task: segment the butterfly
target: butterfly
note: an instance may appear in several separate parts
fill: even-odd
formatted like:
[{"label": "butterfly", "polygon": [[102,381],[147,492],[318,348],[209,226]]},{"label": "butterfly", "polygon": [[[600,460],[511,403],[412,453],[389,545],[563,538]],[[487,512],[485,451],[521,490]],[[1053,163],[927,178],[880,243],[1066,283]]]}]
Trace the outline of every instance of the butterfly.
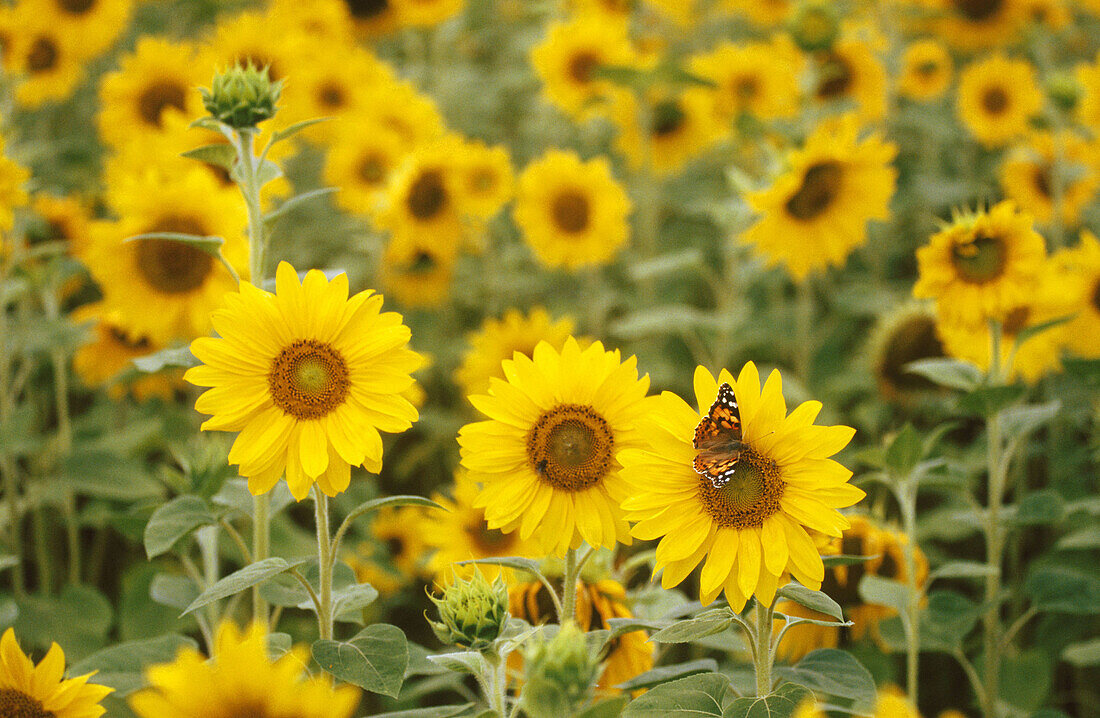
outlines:
[{"label": "butterfly", "polygon": [[738,405],[732,388],[729,383],[722,383],[718,390],[717,396],[706,415],[702,417],[695,430],[693,445],[697,452],[692,466],[696,472],[709,478],[715,488],[721,488],[729,482],[733,475],[743,447],[742,438],[742,430]]}]

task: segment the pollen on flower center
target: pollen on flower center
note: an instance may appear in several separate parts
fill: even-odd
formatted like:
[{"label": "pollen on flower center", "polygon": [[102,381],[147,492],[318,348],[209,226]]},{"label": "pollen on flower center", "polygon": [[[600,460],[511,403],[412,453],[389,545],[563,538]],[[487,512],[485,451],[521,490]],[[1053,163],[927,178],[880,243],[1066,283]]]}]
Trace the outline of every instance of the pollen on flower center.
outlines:
[{"label": "pollen on flower center", "polygon": [[445,207],[447,200],[447,192],[444,185],[442,173],[438,170],[430,170],[421,174],[412,184],[409,190],[407,201],[408,210],[416,218],[420,220],[429,220],[441,212]]},{"label": "pollen on flower center", "polygon": [[597,484],[611,469],[614,447],[614,437],[608,423],[590,407],[576,404],[561,404],[541,415],[527,434],[526,445],[530,465],[545,483],[555,488],[567,491],[579,491]]},{"label": "pollen on flower center", "polygon": [[286,413],[300,420],[308,420],[323,417],[344,403],[350,386],[347,365],[338,351],[329,344],[314,340],[297,340],[278,354],[272,363],[268,381],[274,403]]},{"label": "pollen on flower center", "polygon": [[760,527],[767,518],[780,511],[780,502],[785,486],[780,476],[779,466],[772,460],[745,446],[741,451],[734,474],[726,485],[716,489],[709,478],[700,475],[699,496],[705,510],[720,527],[742,529]]},{"label": "pollen on flower center", "polygon": [[807,169],[799,189],[786,203],[786,209],[794,217],[800,220],[811,220],[826,211],[839,193],[843,175],[843,169],[839,162],[832,161],[816,163]]},{"label": "pollen on flower center", "polygon": [[954,0],[954,5],[957,10],[968,19],[972,21],[980,21],[988,18],[996,14],[1002,7],[1004,0]]},{"label": "pollen on flower center", "polygon": [[952,261],[960,276],[964,281],[974,284],[982,284],[994,280],[1002,274],[1007,261],[1007,252],[1004,242],[1000,238],[979,234],[970,242],[956,245],[952,250]]},{"label": "pollen on flower center", "polygon": [[20,691],[8,688],[0,689],[0,714],[6,718],[55,718],[55,712],[45,710],[41,702]]},{"label": "pollen on flower center", "polygon": [[[202,286],[213,267],[213,257],[198,249],[179,242],[157,239],[139,241],[136,252],[137,269],[151,287],[158,291],[168,294],[187,293]],[[195,220],[186,217],[166,216],[149,228],[146,232],[174,232],[201,236],[207,234],[205,228]]]},{"label": "pollen on flower center", "polygon": [[140,115],[147,123],[158,127],[162,126],[162,112],[169,107],[173,107],[181,111],[185,110],[186,89],[178,84],[167,82],[158,82],[145,88],[138,98],[138,106]]},{"label": "pollen on flower center", "polygon": [[552,204],[551,211],[555,223],[563,232],[577,233],[586,229],[589,225],[590,213],[590,206],[587,197],[579,192],[573,191],[567,191],[557,195]]}]

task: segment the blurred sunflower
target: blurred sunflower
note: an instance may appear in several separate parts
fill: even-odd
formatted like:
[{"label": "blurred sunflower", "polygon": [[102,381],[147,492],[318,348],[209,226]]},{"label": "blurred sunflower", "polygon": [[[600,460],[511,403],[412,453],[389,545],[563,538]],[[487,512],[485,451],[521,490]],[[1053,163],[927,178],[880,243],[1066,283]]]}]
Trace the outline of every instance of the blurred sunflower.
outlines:
[{"label": "blurred sunflower", "polygon": [[403,506],[401,507],[384,507],[377,512],[371,525],[370,534],[376,545],[382,547],[381,555],[387,558],[406,580],[424,574],[426,557],[428,548],[422,528],[426,513],[420,506]]},{"label": "blurred sunflower", "polygon": [[5,72],[16,77],[15,100],[22,107],[33,109],[48,101],[60,101],[71,95],[75,88],[84,79],[84,68],[89,57],[82,49],[78,38],[66,33],[48,15],[34,14],[28,6],[18,6],[15,11],[17,31],[3,54]]},{"label": "blurred sunflower", "polygon": [[442,253],[427,244],[415,247],[403,247],[396,245],[389,246],[383,256],[381,281],[387,292],[399,303],[409,308],[436,307],[445,302],[449,294],[454,272],[455,257],[449,253]]},{"label": "blurred sunflower", "polygon": [[1002,55],[994,55],[972,63],[960,73],[957,101],[957,111],[962,122],[970,133],[986,147],[999,147],[1028,132],[1030,119],[1042,109],[1043,96],[1037,84],[1035,70],[1027,60],[1010,59]]},{"label": "blurred sunflower", "polygon": [[79,39],[81,55],[92,58],[108,49],[128,27],[134,6],[134,0],[19,0],[30,14],[46,18],[51,25],[55,25],[62,33]]},{"label": "blurred sunflower", "polygon": [[873,718],[921,718],[920,713],[900,688],[888,685],[879,689],[874,708]]},{"label": "blurred sunflower", "polygon": [[754,24],[766,28],[773,28],[787,21],[797,4],[796,0],[722,0],[722,6],[730,12],[745,14]]},{"label": "blurred sunflower", "polygon": [[1075,248],[1059,250],[1052,259],[1055,263],[1060,277],[1064,295],[1075,316],[1065,327],[1066,346],[1072,352],[1083,357],[1100,358],[1100,242],[1094,234],[1086,230],[1081,232],[1080,243]]},{"label": "blurred sunflower", "polygon": [[359,543],[355,551],[346,553],[343,559],[354,572],[358,583],[368,583],[373,587],[383,596],[390,596],[398,592],[412,577],[401,574],[390,568],[383,566],[376,558],[375,543],[364,541]]},{"label": "blurred sunflower", "polygon": [[335,197],[337,204],[350,213],[373,216],[381,209],[387,187],[393,174],[407,154],[407,146],[401,137],[395,132],[368,122],[364,123],[357,120],[348,120],[334,135],[326,155],[323,175],[326,185],[340,188]]},{"label": "blurred sunflower", "polygon": [[[824,578],[824,565],[808,529],[837,537],[850,523],[837,509],[856,504],[866,494],[847,482],[853,473],[829,457],[848,444],[855,432],[850,427],[812,425],[822,405],[815,401],[805,402],[787,416],[779,372],[774,370],[761,390],[757,367],[749,361],[736,380],[724,369],[716,380],[703,366],[695,370],[694,383],[698,412],[671,392],[664,392],[645,427],[646,449],[627,448],[618,453],[628,491],[622,506],[629,520],[637,522],[630,533],[641,540],[661,539],[656,551],[656,570],[663,569],[662,586],[668,589],[679,584],[701,563],[700,601],[709,605],[723,589],[730,606],[739,612],[753,594],[765,605],[771,603],[781,577],[789,573],[802,584],[816,591]],[[720,489],[693,468],[698,453],[692,444],[697,427],[718,395],[719,381],[731,385],[740,409],[742,446],[734,475]]]},{"label": "blurred sunflower", "polygon": [[636,425],[648,410],[649,375],[638,378],[636,357],[622,361],[618,351],[606,351],[599,341],[582,350],[575,339],[569,337],[560,353],[545,341],[534,349],[533,359],[517,353],[502,364],[507,380],[492,379],[488,393],[469,396],[471,403],[490,419],[465,425],[458,434],[463,464],[472,479],[484,485],[474,505],[484,508],[488,527],[509,533],[518,530],[523,541],[533,537],[546,553],[562,555],[586,542],[593,548],[631,542],[628,525],[618,506],[628,488],[621,477],[616,452],[643,444]]},{"label": "blurred sunflower", "polygon": [[1094,134],[1100,131],[1100,52],[1098,52],[1095,62],[1078,65],[1075,71],[1075,76],[1081,91],[1081,96],[1075,108],[1075,116],[1078,122],[1092,130]]},{"label": "blurred sunflower", "polygon": [[16,718],[97,718],[107,711],[99,703],[115,689],[106,686],[87,683],[92,673],[69,679],[64,679],[65,665],[64,652],[57,643],[53,643],[46,655],[36,666],[20,648],[12,628],[8,628],[0,639],[0,715]]},{"label": "blurred sunflower", "polygon": [[271,0],[268,5],[270,13],[279,26],[292,26],[314,39],[328,43],[330,47],[350,48],[355,41],[349,3],[342,0]]},{"label": "blurred sunflower", "polygon": [[391,33],[398,27],[398,14],[393,0],[340,0],[341,4],[345,7],[348,17],[358,36],[372,38]]},{"label": "blurred sunflower", "polygon": [[541,263],[547,267],[574,270],[581,267],[606,264],[612,259],[629,237],[628,216],[631,210],[631,202],[624,189],[615,181],[608,160],[601,156],[584,163],[574,152],[552,150],[527,166],[520,177],[513,214],[527,244]]},{"label": "blurred sunflower", "polygon": [[872,373],[882,396],[891,401],[905,401],[916,393],[934,389],[935,385],[925,377],[904,370],[909,363],[923,359],[945,357],[944,349],[937,333],[935,313],[923,304],[909,304],[887,314],[881,318],[872,335],[870,352]]},{"label": "blurred sunflower", "polygon": [[855,113],[862,122],[880,120],[886,114],[886,100],[887,78],[886,70],[870,43],[855,37],[838,39],[829,50],[816,57],[816,84],[814,88],[814,97],[818,103],[829,105],[850,102],[855,104]]},{"label": "blurred sunflower", "polygon": [[461,203],[471,215],[484,219],[490,219],[513,197],[515,181],[511,159],[506,148],[502,145],[488,146],[481,142],[473,141],[466,143],[460,186],[462,197]]},{"label": "blurred sunflower", "polygon": [[369,88],[369,97],[357,117],[363,128],[378,127],[397,133],[409,151],[430,143],[443,139],[446,129],[442,115],[431,98],[418,92],[410,82],[384,82],[372,84]]},{"label": "blurred sunflower", "polygon": [[898,89],[901,94],[913,100],[926,101],[941,97],[950,85],[953,73],[953,62],[949,53],[941,43],[931,38],[922,38],[911,43],[906,47],[902,59],[902,68],[898,83]]},{"label": "blurred sunflower", "polygon": [[838,120],[824,122],[810,135],[802,149],[790,151],[787,158],[788,170],[777,178],[771,188],[747,195],[748,204],[763,216],[740,236],[740,242],[749,244],[772,265],[783,263],[794,279],[801,281],[809,274],[831,265],[841,267],[853,249],[866,241],[866,224],[871,219],[886,220],[890,217],[889,204],[895,188],[897,172],[891,165],[897,149],[876,133],[860,141],[858,124],[854,116],[848,115]]},{"label": "blurred sunflower", "polygon": [[310,677],[307,670],[310,661],[309,648],[297,645],[273,662],[269,657],[266,628],[258,622],[242,632],[228,620],[218,627],[213,658],[208,660],[193,648],[183,648],[172,663],[154,665],[146,670],[148,687],[130,695],[130,706],[140,718],[237,718],[241,716],[294,716],[298,718],[351,718],[359,703],[360,690],[347,684],[334,687],[328,677]]},{"label": "blurred sunflower", "polygon": [[[285,80],[294,68],[298,68],[303,55],[303,47],[309,38],[297,24],[281,22],[282,16],[269,12],[242,12],[225,18],[220,18],[203,50],[204,55],[199,64],[211,74],[218,68],[240,64],[252,64],[258,68],[267,68],[270,79],[274,81]],[[285,124],[280,117],[277,121],[280,125]]]},{"label": "blurred sunflower", "polygon": [[719,121],[715,114],[712,93],[704,88],[691,88],[680,92],[653,91],[649,100],[649,105],[644,115],[636,97],[631,94],[618,94],[613,106],[612,117],[618,128],[617,148],[626,155],[632,167],[641,168],[649,163],[653,171],[661,175],[675,174],[684,168],[686,164],[728,134],[728,127]]},{"label": "blurred sunflower", "polygon": [[428,27],[436,25],[457,15],[463,11],[466,5],[466,0],[388,0],[396,12],[398,21],[401,26]]},{"label": "blurred sunflower", "polygon": [[[170,371],[154,374],[138,374],[134,370],[132,360],[151,354],[165,347],[150,342],[147,338],[132,336],[118,324],[117,317],[103,311],[103,307],[95,303],[81,307],[72,313],[72,318],[75,323],[94,322],[91,340],[81,345],[73,356],[73,369],[87,387],[106,387],[109,396],[117,400],[129,391],[140,401],[154,396],[169,397],[176,386],[181,386],[182,371]],[[134,374],[131,381],[123,384],[120,380],[129,373]]]},{"label": "blurred sunflower", "polygon": [[[67,245],[71,254],[77,254],[87,245],[92,221],[89,209],[83,202],[75,197],[59,197],[42,193],[36,193],[31,206],[34,212],[45,223],[40,237],[30,237],[32,242],[36,239],[43,241],[61,241]],[[33,228],[28,234],[33,234]]]},{"label": "blurred sunflower", "polygon": [[717,85],[712,94],[716,113],[723,122],[730,122],[742,114],[749,114],[762,119],[787,118],[795,115],[799,107],[799,76],[802,59],[796,48],[783,35],[769,42],[755,42],[736,44],[725,42],[709,53],[697,56],[691,60],[692,73]]},{"label": "blurred sunflower", "polygon": [[568,4],[570,11],[579,14],[600,13],[610,20],[619,21],[627,21],[641,0],[569,0]]},{"label": "blurred sunflower", "polygon": [[14,222],[14,210],[27,204],[30,199],[25,187],[31,176],[30,171],[4,154],[4,138],[0,135],[0,233],[6,233],[12,229]]},{"label": "blurred sunflower", "polygon": [[229,293],[211,319],[218,336],[198,338],[190,349],[203,364],[187,371],[185,379],[196,386],[213,387],[196,399],[196,411],[211,415],[201,429],[239,432],[229,455],[229,463],[239,464],[253,494],[269,492],[285,471],[290,493],[300,502],[314,484],[331,497],[348,488],[351,465],[363,465],[372,473],[381,469],[382,443],[379,431],[394,433],[408,429],[419,413],[400,393],[414,383],[411,374],[422,362],[420,356],[406,347],[411,335],[398,313],[381,313],[382,297],[366,290],[348,299],[348,279],[343,273],[328,282],[322,272],[312,269],[301,283],[290,264],[282,261],[276,272],[276,295],[242,282],[239,293]]},{"label": "blurred sunflower", "polygon": [[486,318],[478,330],[466,336],[471,348],[464,353],[462,363],[455,373],[455,379],[465,395],[484,394],[489,390],[491,378],[505,379],[502,362],[513,358],[515,351],[529,358],[533,356],[535,346],[544,341],[557,351],[561,350],[569,336],[573,334],[575,323],[569,316],[554,320],[543,307],[535,307],[525,315],[516,308],[508,309],[501,319]]},{"label": "blurred sunflower", "polygon": [[1024,0],[928,0],[926,3],[931,11],[933,32],[953,46],[966,51],[1008,45],[1013,41],[1021,28],[1025,18],[1022,12]]},{"label": "blurred sunflower", "polygon": [[[1092,200],[1100,183],[1100,178],[1097,174],[1098,154],[1096,145],[1071,130],[1063,130],[1054,135],[1049,132],[1037,132],[1032,134],[1024,145],[1017,147],[1003,163],[1000,170],[1000,180],[1006,196],[1016,202],[1022,210],[1033,215],[1038,222],[1051,223],[1057,213],[1059,222],[1071,226],[1078,223],[1081,212]],[[1056,212],[1055,203],[1056,190],[1060,195],[1060,202]]]},{"label": "blurred sunflower", "polygon": [[1062,30],[1073,21],[1073,15],[1069,6],[1065,0],[1020,0],[1020,15],[1033,25],[1044,26],[1054,31]]},{"label": "blurred sunflower", "polygon": [[1031,215],[1019,212],[1014,203],[1006,200],[986,211],[968,212],[955,215],[953,222],[932,237],[929,244],[916,250],[919,275],[913,289],[913,297],[935,299],[941,324],[985,325],[990,318],[1004,320],[1011,310],[1026,303],[1037,281],[1045,259],[1045,242],[1033,228]]}]

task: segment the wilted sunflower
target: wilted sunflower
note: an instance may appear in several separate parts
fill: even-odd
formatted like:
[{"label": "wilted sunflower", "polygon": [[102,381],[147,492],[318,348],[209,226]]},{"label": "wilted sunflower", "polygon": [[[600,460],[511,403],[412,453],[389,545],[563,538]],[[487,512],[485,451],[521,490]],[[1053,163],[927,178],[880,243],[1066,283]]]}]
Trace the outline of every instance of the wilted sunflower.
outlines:
[{"label": "wilted sunflower", "polygon": [[[1075,132],[1065,129],[1055,135],[1048,132],[1034,132],[1025,144],[1015,148],[1012,154],[1004,160],[1000,172],[1001,183],[1007,197],[1016,201],[1022,210],[1033,215],[1038,222],[1045,223],[1053,222],[1056,214],[1063,225],[1074,225],[1079,221],[1081,212],[1092,200],[1100,183],[1100,178],[1097,174],[1098,155],[1096,145]],[[1055,207],[1056,181],[1060,183],[1060,203]]]},{"label": "wilted sunflower", "polygon": [[515,351],[531,358],[535,347],[544,340],[555,350],[560,351],[574,330],[574,320],[568,316],[553,320],[543,307],[535,307],[525,315],[516,308],[508,309],[500,319],[486,318],[478,330],[466,335],[471,348],[464,354],[462,363],[455,373],[455,378],[465,394],[482,394],[488,391],[491,378],[505,379],[502,362],[513,358]]},{"label": "wilted sunflower", "polygon": [[228,293],[211,320],[219,336],[195,339],[190,348],[203,365],[189,369],[184,378],[194,385],[212,387],[196,400],[197,411],[213,415],[201,425],[204,430],[239,431],[228,458],[248,480],[250,492],[257,495],[270,491],[285,471],[291,495],[301,501],[314,483],[330,497],[346,489],[350,480],[350,466],[364,465],[372,473],[381,469],[382,443],[379,431],[402,432],[419,416],[414,406],[399,394],[413,383],[411,373],[421,364],[421,357],[406,347],[411,335],[398,313],[381,313],[382,297],[366,290],[348,299],[348,279],[343,273],[328,282],[322,272],[312,269],[301,283],[292,266],[282,261],[276,272],[276,295],[242,282],[239,293]]},{"label": "wilted sunflower", "polygon": [[541,158],[527,166],[520,177],[514,212],[514,217],[525,241],[542,264],[550,268],[561,267],[568,270],[608,263],[628,239],[629,231],[627,219],[631,209],[631,202],[625,191],[614,179],[609,162],[603,156],[584,162],[574,153],[551,149]]},{"label": "wilted sunflower", "polygon": [[950,85],[953,72],[953,64],[950,54],[940,42],[930,38],[924,38],[913,42],[906,47],[902,60],[902,69],[898,84],[899,93],[913,100],[926,101],[941,97]]},{"label": "wilted sunflower", "polygon": [[[662,586],[668,589],[681,583],[697,565],[703,564],[700,587],[701,602],[709,605],[723,589],[730,606],[739,612],[753,594],[765,605],[771,603],[781,577],[788,573],[808,588],[818,589],[824,576],[823,563],[808,529],[836,537],[850,524],[836,509],[854,505],[866,494],[847,482],[853,473],[829,457],[848,444],[855,432],[850,427],[812,425],[822,405],[815,401],[805,402],[787,416],[779,372],[774,370],[761,390],[757,367],[749,361],[736,380],[724,369],[716,380],[703,366],[695,369],[694,382],[698,411],[670,392],[664,392],[645,427],[646,448],[619,451],[628,494],[622,505],[629,519],[637,522],[630,533],[643,540],[661,539],[656,552],[656,569],[663,569]],[[720,488],[693,468],[699,453],[693,444],[696,429],[718,396],[719,382],[730,384],[740,409],[741,447],[733,476]]]},{"label": "wilted sunflower", "polygon": [[99,704],[114,688],[88,683],[92,673],[64,680],[65,660],[63,650],[55,642],[37,667],[18,645],[13,629],[8,628],[0,639],[0,715],[17,718],[97,718],[107,711]]},{"label": "wilted sunflower", "polygon": [[452,253],[441,252],[427,243],[422,246],[408,247],[393,244],[384,252],[381,272],[382,285],[395,300],[405,307],[418,308],[439,306],[446,301],[451,287],[456,259]]},{"label": "wilted sunflower", "polygon": [[1100,243],[1095,235],[1086,230],[1081,233],[1079,244],[1075,248],[1059,250],[1052,258],[1060,277],[1063,291],[1074,317],[1065,327],[1066,346],[1072,352],[1083,357],[1100,358]]},{"label": "wilted sunflower", "polygon": [[816,59],[816,84],[814,90],[814,98],[818,103],[827,104],[852,102],[856,105],[855,113],[860,120],[866,122],[882,119],[886,112],[886,71],[870,43],[862,39],[853,37],[837,40],[830,50],[819,55]]},{"label": "wilted sunflower", "polygon": [[648,99],[648,125],[635,95],[622,93],[617,95],[613,106],[612,117],[618,127],[617,146],[634,168],[649,167],[658,174],[668,175],[677,173],[711,146],[728,135],[729,127],[715,115],[712,93],[707,89],[695,87],[680,91],[653,90]]},{"label": "wilted sunflower", "polygon": [[796,48],[784,35],[769,42],[756,42],[737,44],[725,42],[711,52],[692,58],[691,69],[698,76],[709,80],[716,85],[711,94],[716,113],[723,122],[730,122],[742,114],[749,114],[762,119],[786,118],[794,115],[798,110],[800,93],[799,81],[802,59]]},{"label": "wilted sunflower", "polygon": [[995,55],[972,63],[961,72],[957,100],[957,111],[962,122],[973,136],[986,147],[1001,146],[1027,133],[1030,121],[1042,108],[1043,96],[1038,86],[1034,68],[1025,60],[1010,59],[1002,55]]},{"label": "wilted sunflower", "polygon": [[985,325],[990,318],[1004,320],[1008,312],[1026,302],[1037,281],[1045,259],[1045,242],[1033,228],[1031,215],[1019,212],[1012,201],[1003,201],[987,211],[968,212],[957,215],[951,224],[932,236],[929,244],[916,250],[919,275],[913,289],[913,297],[936,299],[938,315],[945,324]]},{"label": "wilted sunflower", "polygon": [[462,460],[472,479],[484,485],[474,505],[484,508],[488,526],[508,533],[519,530],[522,541],[533,537],[546,553],[562,555],[586,541],[592,548],[631,542],[629,528],[618,505],[627,490],[616,455],[621,449],[641,446],[643,439],[636,427],[648,410],[648,375],[638,378],[635,356],[622,362],[619,351],[606,351],[599,341],[582,350],[575,339],[569,337],[560,353],[545,341],[534,349],[533,359],[517,353],[502,364],[507,381],[492,378],[488,394],[470,395],[470,402],[490,419],[465,425],[459,432]]},{"label": "wilted sunflower", "polygon": [[890,217],[889,204],[894,191],[897,173],[891,164],[897,148],[875,134],[859,140],[859,125],[853,115],[825,122],[812,133],[801,150],[792,150],[787,157],[788,170],[777,178],[770,189],[747,196],[748,204],[763,216],[739,237],[741,242],[752,245],[772,265],[783,263],[795,280],[802,281],[809,273],[830,266],[842,266],[853,249],[866,241],[867,223],[871,219],[886,220]]},{"label": "wilted sunflower", "polygon": [[[99,305],[83,305],[71,315],[75,323],[94,321],[92,339],[78,348],[73,358],[73,369],[87,387],[107,386],[109,396],[115,399],[122,397],[128,389],[140,401],[152,396],[169,397],[175,386],[181,386],[182,371],[178,370],[154,374],[138,374],[132,363],[134,359],[146,356],[165,347],[150,342],[147,338],[131,336],[110,314],[105,314]],[[128,371],[134,374],[133,380],[126,385],[120,381]]]},{"label": "wilted sunflower", "polygon": [[262,624],[256,623],[242,633],[228,620],[218,628],[213,656],[209,661],[193,648],[183,648],[172,663],[154,665],[146,670],[146,675],[149,686],[132,695],[129,700],[131,707],[140,718],[220,718],[293,716],[297,718],[350,718],[359,704],[359,689],[346,684],[335,687],[328,677],[311,678],[306,670],[310,660],[308,647],[297,645],[273,662],[269,657],[266,630]]}]

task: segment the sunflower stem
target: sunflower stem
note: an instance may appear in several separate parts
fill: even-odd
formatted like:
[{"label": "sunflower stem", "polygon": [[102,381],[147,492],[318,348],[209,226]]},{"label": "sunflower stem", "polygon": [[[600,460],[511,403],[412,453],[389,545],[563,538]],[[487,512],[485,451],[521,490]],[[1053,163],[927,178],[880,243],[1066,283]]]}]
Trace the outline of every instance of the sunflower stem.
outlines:
[{"label": "sunflower stem", "polygon": [[[986,514],[985,530],[988,573],[986,579],[985,603],[987,607],[983,619],[983,675],[984,692],[982,710],[985,718],[997,717],[1001,658],[1001,646],[1000,601],[1004,540],[1001,515],[1007,471],[1007,465],[1003,458],[1003,439],[1000,413],[996,413],[988,419],[987,432],[988,510]],[[1004,380],[1001,362],[1002,327],[999,321],[990,321],[991,347],[989,382],[999,386]]]},{"label": "sunflower stem", "polygon": [[[270,523],[270,495],[266,493],[253,497],[253,544],[252,557],[253,561],[260,561],[269,557]],[[253,603],[253,620],[268,623],[268,606],[266,601],[261,595],[259,586],[255,586],[252,591]]]},{"label": "sunflower stem", "polygon": [[902,518],[902,523],[907,539],[903,547],[908,593],[907,597],[905,626],[907,669],[907,696],[915,707],[918,703],[918,679],[920,644],[919,625],[919,615],[921,592],[917,584],[915,550],[914,538],[916,534],[916,506],[915,485],[909,485],[913,480],[911,476],[902,486],[898,492],[898,497]]},{"label": "sunflower stem", "polygon": [[[59,463],[64,461],[72,451],[72,436],[67,357],[65,351],[55,347],[50,353],[54,382],[54,395],[57,426],[57,459]],[[81,579],[81,548],[78,523],[76,515],[76,499],[71,489],[64,489],[62,493],[62,510],[66,528],[68,559],[68,582],[73,585],[79,584]],[[60,320],[61,312],[57,296],[52,289],[43,292],[43,305],[48,319],[54,322]]]},{"label": "sunflower stem", "polygon": [[330,537],[328,498],[320,488],[314,485],[319,568],[318,618],[320,638],[324,640],[331,640],[333,636],[332,593],[333,561],[333,549]]},{"label": "sunflower stem", "polygon": [[[16,597],[22,597],[24,590],[23,545],[21,513],[19,503],[19,484],[14,464],[5,453],[0,452],[0,473],[3,479],[3,488],[7,501],[9,513],[9,548],[16,561],[13,571],[13,591]],[[10,393],[12,360],[9,351],[10,334],[7,325],[7,305],[0,305],[0,435],[6,435],[8,424],[14,411],[12,394]],[[0,282],[6,281],[12,265],[5,256],[0,256]]]},{"label": "sunflower stem", "polygon": [[774,649],[772,644],[773,616],[774,603],[766,606],[758,599],[754,597],[755,623],[754,629],[755,636],[754,641],[756,648],[754,655],[754,663],[756,683],[756,696],[761,697],[770,695],[772,684],[772,671],[774,656]]},{"label": "sunflower stem", "polygon": [[576,590],[579,568],[576,549],[570,548],[566,554],[563,580],[562,585],[562,610],[559,619],[559,625],[565,625],[566,622],[575,621],[576,605]]}]

